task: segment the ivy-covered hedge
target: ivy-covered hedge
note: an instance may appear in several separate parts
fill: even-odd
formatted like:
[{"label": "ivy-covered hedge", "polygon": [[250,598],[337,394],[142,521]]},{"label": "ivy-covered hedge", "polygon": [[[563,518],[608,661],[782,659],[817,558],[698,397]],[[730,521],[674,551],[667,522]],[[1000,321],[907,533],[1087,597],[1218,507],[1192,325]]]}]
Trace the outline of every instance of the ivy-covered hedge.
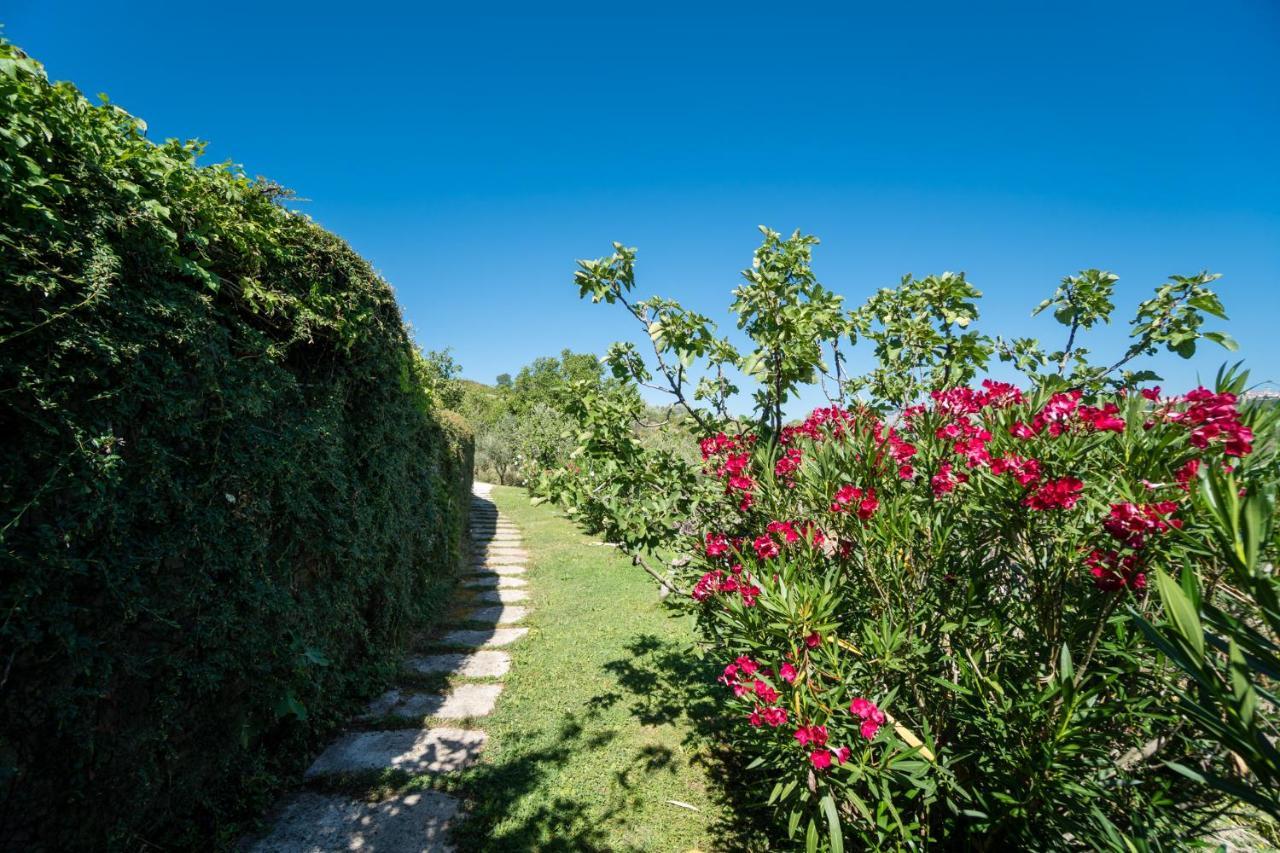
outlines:
[{"label": "ivy-covered hedge", "polygon": [[375,681],[439,599],[461,557],[473,453],[470,429],[456,416],[437,414],[413,379],[412,347],[391,289],[343,241],[281,205],[279,188],[227,166],[197,166],[198,143],[148,142],[143,123],[113,106],[89,104],[70,84],[50,84],[37,63],[0,41],[0,533],[0,848],[92,849],[201,848],[231,842],[239,818],[252,813]]}]

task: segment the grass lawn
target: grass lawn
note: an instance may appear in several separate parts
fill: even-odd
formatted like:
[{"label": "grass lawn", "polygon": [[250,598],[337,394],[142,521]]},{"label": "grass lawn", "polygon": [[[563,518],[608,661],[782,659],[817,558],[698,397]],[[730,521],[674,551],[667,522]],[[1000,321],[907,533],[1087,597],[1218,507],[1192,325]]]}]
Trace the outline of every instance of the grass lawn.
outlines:
[{"label": "grass lawn", "polygon": [[490,736],[482,764],[465,774],[456,791],[466,797],[469,816],[454,838],[463,850],[594,850],[679,851],[756,846],[717,780],[723,778],[712,754],[693,733],[695,723],[709,718],[714,708],[714,666],[696,661],[691,654],[691,622],[660,606],[653,581],[613,549],[596,544],[548,506],[531,507],[523,489],[494,488],[493,500],[520,528],[531,557],[528,576],[531,599],[530,634],[511,647],[513,665],[495,713],[480,723]]}]

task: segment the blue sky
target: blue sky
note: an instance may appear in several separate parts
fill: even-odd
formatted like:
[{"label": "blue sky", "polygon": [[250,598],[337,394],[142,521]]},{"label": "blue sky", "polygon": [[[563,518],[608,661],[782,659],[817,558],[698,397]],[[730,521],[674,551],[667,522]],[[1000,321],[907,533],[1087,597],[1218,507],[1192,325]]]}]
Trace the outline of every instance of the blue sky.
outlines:
[{"label": "blue sky", "polygon": [[[102,92],[149,123],[152,135],[206,138],[211,160],[230,159],[297,190],[311,216],[346,238],[391,281],[424,348],[452,347],[467,376],[484,381],[563,347],[596,352],[635,331],[619,310],[579,302],[571,280],[575,258],[604,255],[614,239],[639,247],[640,292],[674,297],[728,325],[729,294],[758,241],[756,225],[815,233],[823,239],[814,264],[822,281],[855,303],[904,274],[964,270],[985,293],[982,327],[994,333],[1056,335],[1052,321],[1029,320],[1029,311],[1066,274],[1094,265],[1118,273],[1118,324],[1093,341],[1101,353],[1120,349],[1130,308],[1168,274],[1214,269],[1243,355],[1260,381],[1280,379],[1280,48],[1280,6],[1273,1],[843,4],[795,11],[791,4],[482,5],[226,1],[217,5],[6,0],[4,35],[90,94]],[[1157,365],[1175,389],[1209,375],[1229,354],[1209,347],[1188,364],[1169,357]]]}]

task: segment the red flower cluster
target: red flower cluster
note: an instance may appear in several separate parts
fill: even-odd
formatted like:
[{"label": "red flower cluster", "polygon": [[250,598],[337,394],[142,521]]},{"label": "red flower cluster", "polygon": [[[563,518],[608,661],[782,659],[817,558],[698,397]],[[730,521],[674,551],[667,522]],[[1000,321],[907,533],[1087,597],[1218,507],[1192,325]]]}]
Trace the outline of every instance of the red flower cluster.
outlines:
[{"label": "red flower cluster", "polygon": [[1240,422],[1236,395],[1228,393],[1218,394],[1200,386],[1184,396],[1188,406],[1183,412],[1173,411],[1165,415],[1166,420],[1183,423],[1191,428],[1189,442],[1192,446],[1203,449],[1208,447],[1212,442],[1222,441],[1224,455],[1238,457],[1246,456],[1252,451],[1253,432]]},{"label": "red flower cluster", "polygon": [[1039,511],[1055,509],[1071,509],[1079,501],[1083,488],[1083,482],[1072,476],[1047,481],[1037,487],[1023,499],[1023,504],[1031,509]]},{"label": "red flower cluster", "polygon": [[1013,454],[993,459],[991,463],[991,472],[996,475],[1009,474],[1021,485],[1025,487],[1031,486],[1039,480],[1041,472],[1041,463],[1035,459],[1029,459]]},{"label": "red flower cluster", "polygon": [[1020,389],[1010,384],[987,379],[981,383],[984,390],[980,392],[964,386],[960,386],[930,393],[938,411],[957,416],[964,416],[977,413],[984,408],[1004,408],[1024,402]]},{"label": "red flower cluster", "polygon": [[1128,551],[1095,549],[1086,558],[1086,564],[1099,589],[1110,591],[1126,588],[1140,590],[1146,587],[1146,579],[1142,569],[1145,563],[1143,551],[1152,539],[1182,525],[1181,520],[1169,518],[1179,507],[1174,501],[1165,501],[1152,504],[1140,505],[1129,503],[1112,504],[1108,518],[1103,522],[1104,530],[1120,543],[1119,548]]},{"label": "red flower cluster", "polygon": [[1121,555],[1118,551],[1094,549],[1086,558],[1085,563],[1095,581],[1095,585],[1100,589],[1106,591],[1113,591],[1127,587],[1141,591],[1146,585],[1145,575],[1141,570],[1143,563],[1140,553]]},{"label": "red flower cluster", "polygon": [[864,739],[870,740],[874,738],[880,727],[886,720],[885,714],[873,703],[864,697],[857,697],[850,703],[849,710],[852,715],[861,719],[860,733]]},{"label": "red flower cluster", "polygon": [[809,759],[813,767],[818,770],[825,770],[830,767],[833,759],[837,762],[842,764],[849,759],[851,752],[850,748],[846,746],[833,749],[826,748],[828,733],[826,727],[821,725],[810,725],[800,727],[795,731],[794,736],[801,746],[806,748],[813,747],[809,753]]},{"label": "red flower cluster", "polygon": [[816,442],[822,441],[828,431],[833,438],[842,438],[847,425],[853,424],[855,420],[852,413],[837,406],[827,408],[818,408],[813,410],[804,422],[796,426],[790,426],[782,428],[779,439],[782,444],[789,445],[799,436],[806,437]]},{"label": "red flower cluster", "polygon": [[795,485],[794,474],[800,468],[802,461],[802,453],[799,447],[788,447],[782,457],[776,462],[774,471],[775,477],[781,481],[787,486],[793,488]]},{"label": "red flower cluster", "polygon": [[1163,501],[1155,504],[1139,505],[1128,503],[1111,504],[1110,515],[1103,523],[1104,529],[1114,538],[1120,541],[1124,546],[1135,550],[1143,548],[1151,536],[1162,534],[1183,525],[1180,519],[1165,519],[1179,508],[1174,501]]},{"label": "red flower cluster", "polygon": [[694,586],[690,596],[700,603],[717,594],[739,593],[745,607],[754,606],[761,592],[760,588],[753,583],[749,574],[744,573],[742,565],[734,565],[728,574],[719,569],[705,573]]},{"label": "red flower cluster", "polygon": [[729,436],[722,432],[716,435],[702,439],[699,444],[703,460],[708,461],[712,457],[736,450],[745,450],[755,443],[756,435],[742,434],[735,436]]},{"label": "red flower cluster", "polygon": [[858,518],[865,521],[871,518],[880,505],[873,487],[866,490],[847,484],[836,491],[829,510],[833,513],[841,513],[848,512],[851,506],[856,504],[855,511]]},{"label": "red flower cluster", "polygon": [[[748,434],[729,436],[722,432],[701,440],[699,444],[706,471],[715,471],[716,476],[725,481],[725,494],[741,493],[739,509],[744,512],[752,505],[755,483],[748,471],[751,462],[750,449],[756,441],[756,436]],[[716,464],[717,460],[723,456],[723,460]]]},{"label": "red flower cluster", "polygon": [[935,497],[939,497],[952,491],[960,484],[968,481],[968,475],[953,470],[951,463],[942,463],[937,474],[931,478],[931,486]]},{"label": "red flower cluster", "polygon": [[781,694],[756,674],[772,677],[772,670],[760,667],[759,663],[744,655],[727,665],[718,680],[733,690],[735,697],[751,696],[756,700],[753,709],[747,716],[751,725],[757,727],[766,724],[775,728],[786,723],[788,717],[785,709],[776,706]]}]

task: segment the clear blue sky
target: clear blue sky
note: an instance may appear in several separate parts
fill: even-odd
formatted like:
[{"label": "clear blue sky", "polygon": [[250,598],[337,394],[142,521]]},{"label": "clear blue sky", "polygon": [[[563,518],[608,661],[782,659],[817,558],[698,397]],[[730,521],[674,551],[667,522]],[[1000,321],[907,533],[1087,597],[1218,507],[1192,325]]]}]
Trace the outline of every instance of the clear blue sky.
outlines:
[{"label": "clear blue sky", "polygon": [[[1035,3],[849,3],[794,12],[787,3],[519,5],[344,3],[225,2],[214,4],[48,0],[5,0],[5,35],[90,94],[101,92],[149,122],[152,137],[203,137],[213,160],[231,159],[297,190],[313,218],[344,236],[392,282],[424,347],[452,347],[467,376],[484,381],[563,347],[597,352],[634,330],[617,310],[578,302],[571,280],[575,258],[606,254],[612,239],[639,246],[640,291],[672,296],[727,323],[728,294],[757,242],[756,224],[820,235],[816,267],[822,281],[854,302],[903,274],[963,270],[986,292],[983,329],[1008,334],[1048,334],[1053,325],[1027,316],[1063,275],[1094,265],[1120,274],[1118,324],[1097,347],[1118,350],[1130,306],[1170,273],[1218,270],[1233,332],[1257,379],[1280,380],[1280,7],[1274,0]],[[1184,387],[1230,356],[1209,347],[1189,365],[1170,358],[1159,365],[1174,387]]]}]

